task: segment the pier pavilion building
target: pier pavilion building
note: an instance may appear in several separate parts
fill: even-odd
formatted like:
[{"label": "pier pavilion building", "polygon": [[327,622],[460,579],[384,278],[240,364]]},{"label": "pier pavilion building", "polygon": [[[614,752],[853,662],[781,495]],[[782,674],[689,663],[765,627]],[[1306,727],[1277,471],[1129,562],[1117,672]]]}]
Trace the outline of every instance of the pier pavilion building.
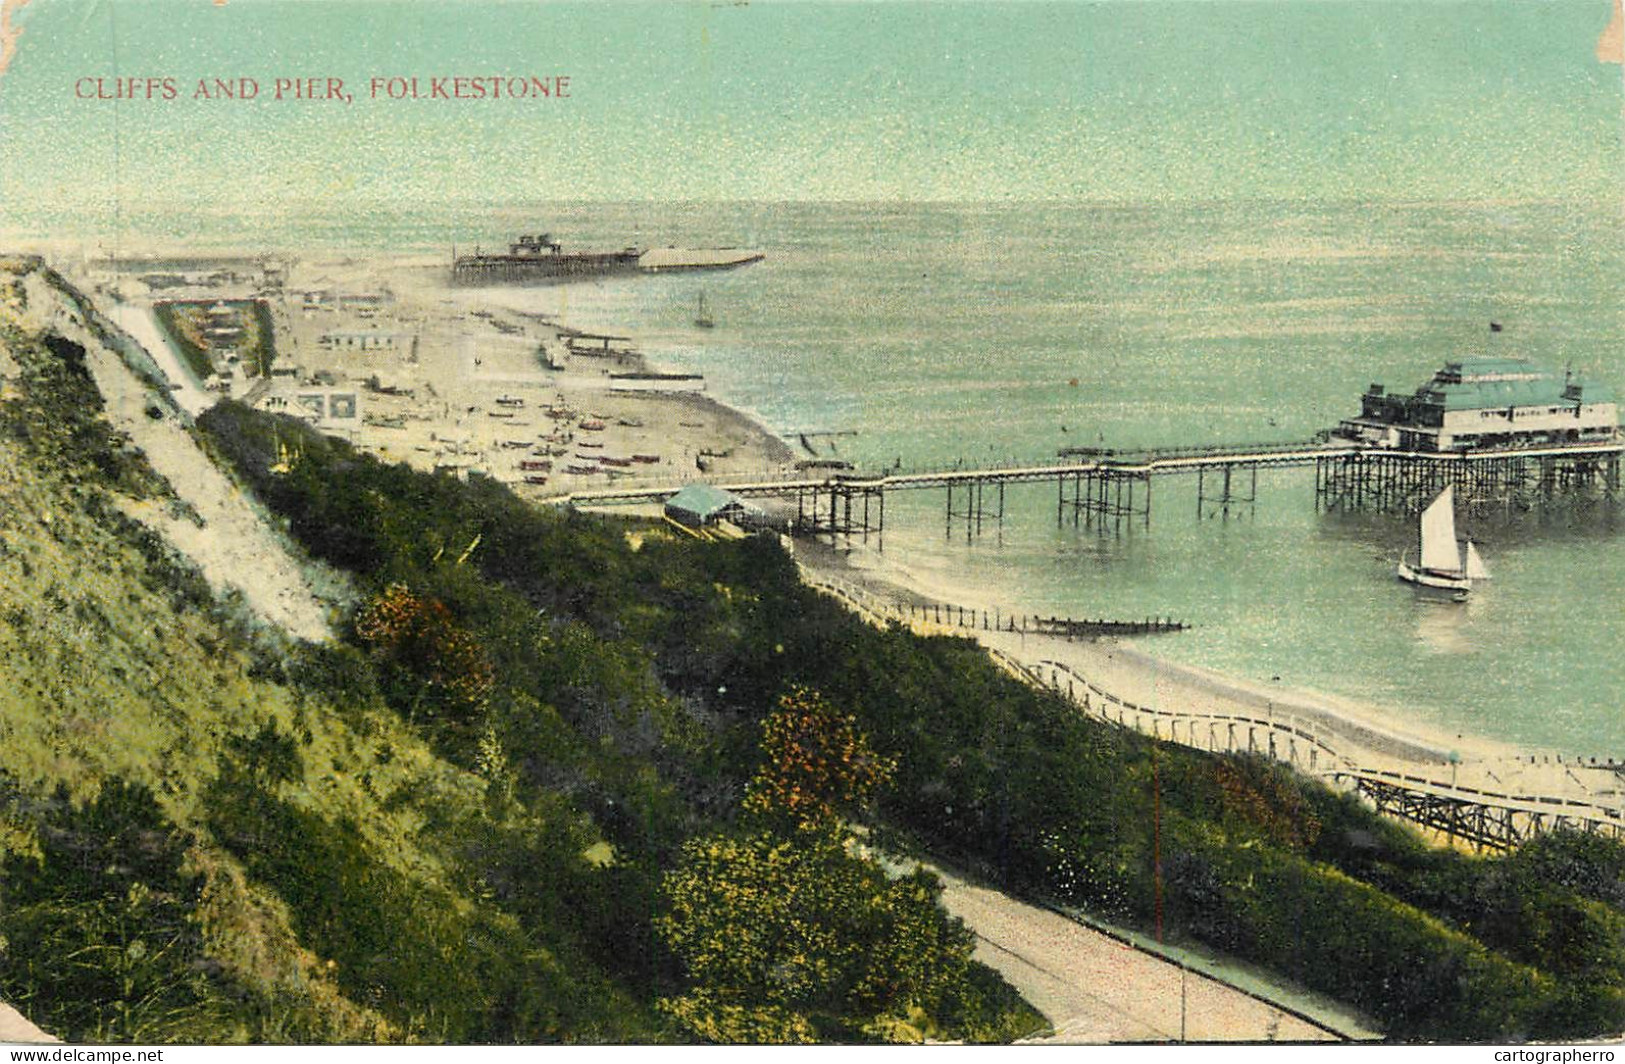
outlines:
[{"label": "pier pavilion building", "polygon": [[1410,451],[1445,451],[1611,441],[1619,434],[1619,417],[1615,398],[1605,386],[1583,381],[1570,373],[1558,374],[1517,357],[1476,357],[1448,362],[1412,394],[1390,394],[1375,382],[1362,397],[1360,416],[1342,421],[1336,435],[1372,445]]}]

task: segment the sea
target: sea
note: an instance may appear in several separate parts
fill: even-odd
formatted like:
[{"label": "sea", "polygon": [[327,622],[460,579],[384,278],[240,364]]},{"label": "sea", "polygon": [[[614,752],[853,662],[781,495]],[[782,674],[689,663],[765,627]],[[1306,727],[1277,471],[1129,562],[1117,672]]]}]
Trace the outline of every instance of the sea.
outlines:
[{"label": "sea", "polygon": [[[102,235],[88,253],[154,241],[308,253],[377,252],[426,261],[544,230],[571,248],[748,246],[766,252],[763,262],[729,272],[622,277],[503,293],[574,327],[628,334],[658,366],[704,373],[711,396],[750,412],[800,450],[870,468],[1051,463],[1063,447],[1136,448],[1302,441],[1358,412],[1360,395],[1373,381],[1409,393],[1447,360],[1474,354],[1519,355],[1625,393],[1625,227],[1621,203],[1231,201],[1130,203],[474,203],[202,214],[191,208],[123,210],[114,239]],[[1004,518],[976,532],[948,519],[942,490],[893,493],[887,500],[885,533],[856,547],[914,572],[921,586],[948,600],[1014,612],[1131,619],[1172,616],[1191,628],[1138,641],[1154,655],[1283,688],[1319,691],[1389,708],[1396,720],[1576,757],[1625,757],[1625,511],[1604,502],[1462,520],[1494,574],[1463,603],[1426,597],[1395,579],[1395,561],[1415,537],[1414,518],[1316,511],[1312,468],[1261,471],[1254,503],[1225,518],[1198,511],[1194,477],[1157,477],[1150,522],[1101,531],[1058,516],[1054,483],[1008,488]],[[693,324],[702,291],[717,325]]]}]

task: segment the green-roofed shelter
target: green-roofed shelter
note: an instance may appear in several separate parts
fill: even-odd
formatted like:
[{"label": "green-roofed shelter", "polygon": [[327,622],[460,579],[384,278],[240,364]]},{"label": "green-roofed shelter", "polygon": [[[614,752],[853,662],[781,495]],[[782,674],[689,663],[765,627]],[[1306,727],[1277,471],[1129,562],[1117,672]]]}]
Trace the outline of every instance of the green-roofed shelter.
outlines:
[{"label": "green-roofed shelter", "polygon": [[1416,390],[1416,399],[1449,411],[1457,410],[1573,404],[1583,399],[1588,402],[1614,401],[1612,394],[1601,385],[1587,385],[1571,375],[1560,377],[1519,358],[1478,358],[1449,363]]},{"label": "green-roofed shelter", "polygon": [[663,510],[667,516],[689,527],[698,528],[724,520],[736,521],[756,514],[755,508],[728,492],[708,484],[696,483],[684,487],[665,501]]},{"label": "green-roofed shelter", "polygon": [[1617,404],[1611,391],[1602,385],[1586,382],[1568,372],[1560,374],[1520,358],[1478,356],[1448,362],[1410,395],[1389,395],[1381,384],[1373,384],[1362,398],[1361,416],[1342,422],[1338,434],[1372,444],[1406,450],[1436,451],[1614,440],[1619,428]]}]

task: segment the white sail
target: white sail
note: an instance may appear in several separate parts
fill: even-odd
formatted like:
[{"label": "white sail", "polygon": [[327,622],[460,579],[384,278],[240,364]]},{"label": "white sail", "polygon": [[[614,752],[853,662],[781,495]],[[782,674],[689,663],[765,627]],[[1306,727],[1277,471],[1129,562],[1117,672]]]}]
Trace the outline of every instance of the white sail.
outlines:
[{"label": "white sail", "polygon": [[1460,572],[1461,559],[1456,539],[1453,509],[1453,487],[1447,486],[1423,512],[1420,521],[1420,543],[1419,564],[1422,569],[1444,572]]},{"label": "white sail", "polygon": [[1465,576],[1471,580],[1481,580],[1490,578],[1490,574],[1486,567],[1473,542],[1469,540],[1466,545],[1464,563]]}]

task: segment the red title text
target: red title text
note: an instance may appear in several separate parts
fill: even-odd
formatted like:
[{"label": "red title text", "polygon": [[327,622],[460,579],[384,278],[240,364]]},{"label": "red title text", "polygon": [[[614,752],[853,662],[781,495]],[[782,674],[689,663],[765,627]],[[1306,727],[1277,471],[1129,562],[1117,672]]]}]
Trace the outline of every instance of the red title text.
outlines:
[{"label": "red title text", "polygon": [[364,93],[353,92],[344,78],[325,76],[259,78],[240,76],[187,79],[158,75],[115,77],[87,76],[78,78],[73,85],[74,96],[85,101],[167,101],[336,103],[352,104],[359,94],[363,99],[398,102],[443,101],[563,100],[571,97],[571,78],[567,75],[372,76]]}]

